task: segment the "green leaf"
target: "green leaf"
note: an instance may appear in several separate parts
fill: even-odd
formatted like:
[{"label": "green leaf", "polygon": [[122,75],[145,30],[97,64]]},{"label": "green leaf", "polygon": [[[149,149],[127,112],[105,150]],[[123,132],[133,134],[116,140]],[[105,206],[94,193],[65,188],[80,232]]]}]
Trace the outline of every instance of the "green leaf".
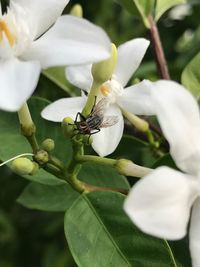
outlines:
[{"label": "green leaf", "polygon": [[113,267],[117,266],[124,267],[177,267],[177,265],[167,242],[148,236],[143,233],[136,228],[124,213],[122,208],[124,200],[124,196],[118,193],[108,192],[96,192],[86,195],[80,196],[66,213],[65,218],[65,234],[72,254],[76,262],[79,267],[109,267],[107,266]]},{"label": "green leaf", "polygon": [[155,4],[155,0],[133,0],[140,14],[143,19],[143,21],[146,27],[149,28],[150,28],[150,23],[149,25],[148,17],[149,15],[153,15],[154,6]]},{"label": "green leaf", "polygon": [[176,5],[183,4],[187,2],[186,0],[157,0],[156,3],[155,16],[155,20],[158,21],[159,19],[163,14],[164,13],[169,9]]},{"label": "green leaf", "polygon": [[43,71],[43,75],[47,77],[49,79],[59,87],[62,89],[71,96],[76,96],[76,94],[75,90],[70,88],[69,84],[66,79],[65,74],[65,67],[53,67],[48,69],[47,69]]},{"label": "green leaf", "polygon": [[130,13],[133,15],[138,16],[140,16],[140,14],[138,10],[133,2],[133,0],[114,0]]},{"label": "green leaf", "polygon": [[25,189],[17,200],[19,203],[28,208],[41,210],[46,211],[65,211],[69,208],[79,195],[79,194],[72,189],[70,185],[67,184],[63,185],[49,186],[36,183],[32,182],[34,183],[29,184]]},{"label": "green leaf", "polygon": [[199,70],[200,66],[200,53],[198,53],[190,62],[185,68],[183,71],[181,78],[182,83],[194,96],[198,101],[200,98],[200,74]]},{"label": "green leaf", "polygon": [[120,5],[129,11],[132,15],[136,15],[136,16],[140,15],[143,20],[144,24],[147,28],[150,28],[150,25],[148,20],[148,16],[151,14],[153,15],[154,6],[155,2],[155,0],[120,0],[116,0]]},{"label": "green leaf", "polygon": [[[54,153],[55,155],[66,163],[68,163],[71,159],[72,153],[72,149],[69,140],[66,140],[62,133],[62,130],[60,124],[49,122],[41,118],[40,114],[43,109],[49,102],[43,99],[39,98],[33,98],[29,101],[29,105],[33,119],[36,125],[37,129],[36,135],[40,144],[45,138],[50,138],[54,139],[56,145]],[[25,137],[22,136],[20,132],[20,128],[17,115],[16,113],[1,112],[0,113],[0,159],[4,161],[9,159],[17,155],[24,153],[32,153],[31,148],[27,141]],[[52,185],[55,184],[60,184],[64,182],[49,174],[44,171],[40,171],[34,176],[23,176],[30,180]]]},{"label": "green leaf", "polygon": [[124,176],[118,174],[114,168],[106,166],[88,162],[88,163],[83,164],[83,166],[78,176],[80,180],[93,185],[100,186],[104,186],[120,188],[129,189],[129,184]]}]

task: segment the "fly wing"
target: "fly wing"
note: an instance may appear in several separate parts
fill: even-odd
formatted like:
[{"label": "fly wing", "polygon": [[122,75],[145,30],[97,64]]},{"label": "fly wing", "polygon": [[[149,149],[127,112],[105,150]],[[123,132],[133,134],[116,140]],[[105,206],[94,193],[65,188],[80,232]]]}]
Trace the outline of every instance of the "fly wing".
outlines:
[{"label": "fly wing", "polygon": [[118,122],[119,121],[119,117],[117,116],[104,116],[103,122],[101,123],[100,128],[106,128],[112,126]]},{"label": "fly wing", "polygon": [[102,98],[94,107],[91,113],[91,116],[96,116],[103,117],[106,110],[109,104],[109,99],[107,98]]}]

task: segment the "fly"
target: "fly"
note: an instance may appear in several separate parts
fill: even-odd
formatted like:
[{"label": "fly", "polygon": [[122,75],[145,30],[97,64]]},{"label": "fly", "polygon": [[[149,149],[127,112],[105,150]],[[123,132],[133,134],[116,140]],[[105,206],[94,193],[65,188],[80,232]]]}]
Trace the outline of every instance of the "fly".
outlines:
[{"label": "fly", "polygon": [[[92,135],[99,132],[101,128],[106,128],[112,126],[118,122],[118,116],[104,116],[106,110],[109,103],[109,100],[106,98],[102,98],[96,105],[95,103],[90,114],[86,119],[79,111],[76,116],[75,122],[74,122],[77,128],[78,133],[87,135],[91,136]],[[80,119],[80,121],[78,121],[78,116]]]}]

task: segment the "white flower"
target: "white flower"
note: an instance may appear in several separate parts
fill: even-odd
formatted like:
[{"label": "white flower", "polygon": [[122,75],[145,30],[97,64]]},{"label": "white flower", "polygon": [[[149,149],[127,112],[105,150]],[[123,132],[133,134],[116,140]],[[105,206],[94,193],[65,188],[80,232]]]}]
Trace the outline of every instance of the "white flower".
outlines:
[{"label": "white flower", "polygon": [[[123,133],[124,124],[122,115],[119,106],[129,111],[137,114],[137,106],[141,106],[140,98],[135,97],[136,91],[145,90],[145,83],[141,83],[129,87],[124,90],[124,86],[126,85],[133,74],[138,67],[149,45],[149,41],[143,38],[139,38],[127,42],[118,47],[118,61],[111,80],[104,83],[100,88],[98,99],[109,96],[111,103],[105,115],[117,115],[120,121],[111,127],[101,129],[101,131],[93,136],[93,141],[92,145],[94,150],[101,156],[105,156],[112,153],[116,148],[120,141]],[[42,117],[48,120],[55,121],[61,121],[65,116],[70,116],[74,119],[78,111],[81,112],[86,102],[86,98],[84,97],[75,97],[58,100],[45,108],[42,113]],[[66,69],[66,74],[69,81],[78,87],[87,91],[91,88],[93,80],[91,72],[91,65],[75,67],[70,67]],[[140,114],[144,114],[140,108]]]},{"label": "white flower", "polygon": [[110,46],[110,42],[107,36],[102,30],[83,19],[65,15],[60,17],[63,10],[70,0],[11,0],[10,5],[6,13],[2,15],[0,10],[0,109],[8,111],[17,111],[31,95],[36,87],[41,69],[53,66],[62,65],[85,64],[95,62],[109,57]]},{"label": "white flower", "polygon": [[149,83],[149,100],[151,103],[151,113],[154,106],[154,112],[157,116],[164,134],[170,145],[170,152],[176,164],[182,172],[164,166],[158,168],[139,181],[131,190],[125,202],[124,208],[126,212],[133,221],[140,229],[149,234],[162,238],[173,240],[179,239],[184,237],[186,233],[192,206],[192,211],[189,234],[191,257],[192,257],[193,267],[200,267],[200,167],[200,117],[199,108],[193,96],[182,86],[172,81],[159,81],[154,83]]}]

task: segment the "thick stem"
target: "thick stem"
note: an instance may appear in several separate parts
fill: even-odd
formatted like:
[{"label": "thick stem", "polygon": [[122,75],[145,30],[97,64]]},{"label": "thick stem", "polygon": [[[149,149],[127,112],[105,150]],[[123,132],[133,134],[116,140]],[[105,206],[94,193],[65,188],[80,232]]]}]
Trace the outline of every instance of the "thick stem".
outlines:
[{"label": "thick stem", "polygon": [[154,53],[158,71],[160,78],[169,80],[170,78],[170,77],[167,64],[164,53],[158,30],[157,26],[152,16],[149,16],[148,21],[149,19],[150,27],[150,34],[151,38],[152,46],[154,50]]}]

